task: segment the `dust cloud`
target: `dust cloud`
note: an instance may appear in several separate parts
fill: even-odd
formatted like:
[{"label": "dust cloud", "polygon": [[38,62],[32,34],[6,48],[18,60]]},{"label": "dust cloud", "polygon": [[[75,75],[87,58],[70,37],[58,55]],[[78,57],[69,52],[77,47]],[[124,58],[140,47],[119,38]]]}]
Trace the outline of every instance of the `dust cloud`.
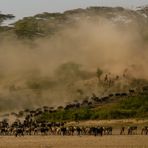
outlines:
[{"label": "dust cloud", "polygon": [[[125,69],[128,69],[131,75],[136,78],[148,78],[147,64],[148,60],[148,55],[147,44],[143,41],[140,29],[136,23],[122,25],[108,20],[103,18],[98,19],[94,19],[88,20],[82,20],[73,25],[67,26],[62,30],[57,32],[56,34],[49,38],[40,38],[33,41],[22,41],[14,37],[4,38],[0,42],[0,107],[1,111],[6,110],[13,110],[46,105],[55,106],[58,104],[63,104],[73,99],[79,99],[81,96],[77,93],[77,89],[82,89],[79,84],[87,80],[80,79],[75,79],[71,77],[70,83],[65,83],[59,79],[61,73],[55,75],[55,71],[59,68],[59,66],[65,63],[72,62],[82,65],[81,70],[89,73],[88,80],[97,81],[95,76],[96,70],[98,67],[105,72],[109,72],[118,75],[122,75]],[[86,94],[92,93],[93,85],[91,89],[86,90]]]}]

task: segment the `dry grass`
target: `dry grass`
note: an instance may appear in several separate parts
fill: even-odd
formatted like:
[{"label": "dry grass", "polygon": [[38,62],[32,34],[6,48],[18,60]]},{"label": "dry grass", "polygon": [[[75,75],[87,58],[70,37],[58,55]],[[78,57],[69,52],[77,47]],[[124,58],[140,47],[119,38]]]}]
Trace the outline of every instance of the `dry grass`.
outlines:
[{"label": "dry grass", "polygon": [[148,148],[148,136],[135,135],[131,136],[120,136],[115,135],[111,136],[107,136],[99,137],[101,136],[96,137],[92,136],[80,136],[82,137],[76,136],[64,136],[66,137],[58,136],[34,136],[16,137],[18,138],[11,136],[13,137],[0,137],[0,148]]},{"label": "dry grass", "polygon": [[92,120],[82,121],[78,123],[79,122],[70,122],[66,125],[72,125],[87,126],[99,126],[97,125],[104,126],[113,126],[118,127],[125,126],[134,125],[141,126],[148,125],[148,119],[118,119],[116,120]]}]

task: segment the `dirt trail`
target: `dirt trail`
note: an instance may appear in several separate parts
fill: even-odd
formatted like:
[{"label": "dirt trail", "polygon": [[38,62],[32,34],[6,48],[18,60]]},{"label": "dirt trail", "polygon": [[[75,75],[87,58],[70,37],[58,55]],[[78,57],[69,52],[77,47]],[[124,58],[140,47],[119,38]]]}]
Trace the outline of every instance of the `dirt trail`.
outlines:
[{"label": "dirt trail", "polygon": [[69,122],[68,125],[72,125],[87,126],[99,126],[97,125],[104,126],[113,126],[117,127],[126,126],[134,125],[138,126],[142,127],[140,126],[148,125],[148,120],[146,119],[118,119],[116,120],[90,120],[86,121],[74,122]]},{"label": "dirt trail", "polygon": [[92,136],[80,136],[82,137],[76,136],[64,136],[66,137],[58,136],[34,136],[16,137],[11,137],[3,136],[5,137],[0,137],[0,148],[148,148],[148,136],[136,136],[138,135],[130,136],[117,136],[113,135],[115,136],[107,136],[99,137],[101,136],[96,137]]}]

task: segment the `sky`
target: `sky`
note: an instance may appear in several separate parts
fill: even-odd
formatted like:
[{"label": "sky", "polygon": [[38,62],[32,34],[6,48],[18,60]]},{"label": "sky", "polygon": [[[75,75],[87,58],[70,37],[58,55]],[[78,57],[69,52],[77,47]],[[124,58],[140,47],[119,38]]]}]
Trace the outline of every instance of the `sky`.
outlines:
[{"label": "sky", "polygon": [[39,13],[46,12],[62,12],[66,10],[78,8],[85,8],[91,6],[121,6],[131,8],[133,8],[137,6],[146,5],[148,4],[148,0],[0,0],[0,9],[1,13],[14,14],[16,17],[16,19],[20,19],[26,16],[31,16]]}]

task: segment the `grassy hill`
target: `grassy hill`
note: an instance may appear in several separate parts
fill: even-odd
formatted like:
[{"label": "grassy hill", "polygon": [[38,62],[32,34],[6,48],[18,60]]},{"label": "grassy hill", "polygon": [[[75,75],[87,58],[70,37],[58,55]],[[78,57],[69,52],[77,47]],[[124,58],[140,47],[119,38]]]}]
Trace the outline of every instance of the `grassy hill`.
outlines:
[{"label": "grassy hill", "polygon": [[[72,101],[85,102],[93,93],[97,96],[105,96],[115,92],[126,93],[131,89],[140,89],[147,84],[147,73],[146,69],[147,65],[147,57],[148,27],[148,11],[147,7],[132,10],[119,7],[90,7],[85,9],[81,9],[69,10],[62,13],[53,13],[45,12],[34,16],[26,17],[8,26],[2,26],[3,21],[15,17],[12,15],[0,15],[0,39],[1,44],[0,49],[2,57],[0,68],[0,111],[7,111],[15,109],[22,109],[39,107],[44,105],[51,106],[65,105]],[[45,120],[75,120],[98,119],[141,117],[147,117],[147,95],[137,95],[114,100],[110,102],[94,106],[89,105],[74,109],[60,110],[50,113],[45,112],[38,118]]]},{"label": "grassy hill", "polygon": [[[118,7],[89,7],[85,9],[79,9],[69,10],[62,13],[54,13],[46,12],[39,14],[34,15],[36,16],[29,16],[17,21],[10,26],[6,28],[5,26],[1,26],[0,28],[0,32],[7,32],[16,34],[19,38],[29,38],[27,39],[42,37],[48,37],[52,36],[58,32],[60,30],[62,30],[71,25],[72,26],[77,25],[77,23],[83,20],[92,21],[96,21],[102,18],[109,20],[114,23],[125,27],[129,25],[136,25],[141,28],[141,34],[142,32],[144,38],[147,39],[148,33],[147,35],[148,32],[146,27],[148,23],[147,14],[148,16],[148,11],[147,7],[142,7],[136,10],[124,9],[126,8]],[[7,19],[11,19],[15,17],[14,16],[9,14],[10,15],[1,14],[0,17],[0,23]],[[11,30],[12,32],[9,31]]]},{"label": "grassy hill", "polygon": [[65,109],[61,109],[51,112],[45,112],[38,116],[37,115],[37,120],[42,121],[52,121],[50,122],[57,121],[74,121],[89,120],[93,120],[112,119],[128,119],[133,118],[144,119],[148,118],[148,95],[140,95],[138,96],[134,96],[124,97],[117,100],[115,102],[105,103],[101,105],[96,105],[98,106],[92,107],[90,106],[77,108],[64,110]]}]

